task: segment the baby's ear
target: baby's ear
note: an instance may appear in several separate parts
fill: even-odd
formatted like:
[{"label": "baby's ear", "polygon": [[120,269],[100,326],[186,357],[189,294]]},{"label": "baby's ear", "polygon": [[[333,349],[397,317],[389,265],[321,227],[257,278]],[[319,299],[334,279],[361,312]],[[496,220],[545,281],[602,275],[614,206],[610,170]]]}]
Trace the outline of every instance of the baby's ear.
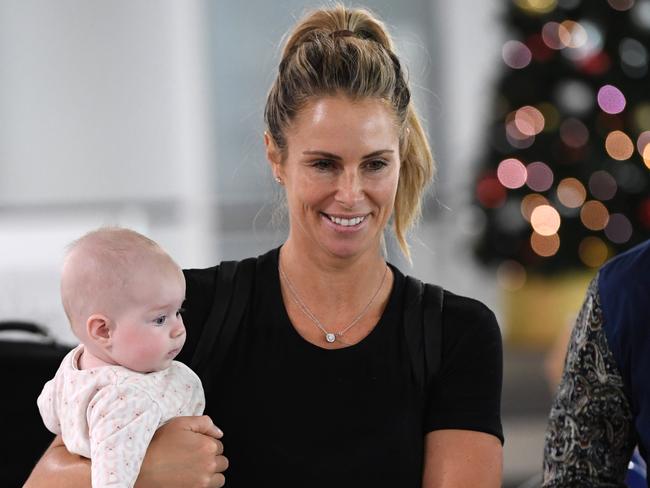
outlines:
[{"label": "baby's ear", "polygon": [[86,325],[86,331],[89,338],[98,345],[109,346],[111,341],[112,333],[112,326],[110,320],[105,316],[101,314],[93,314],[88,319]]}]

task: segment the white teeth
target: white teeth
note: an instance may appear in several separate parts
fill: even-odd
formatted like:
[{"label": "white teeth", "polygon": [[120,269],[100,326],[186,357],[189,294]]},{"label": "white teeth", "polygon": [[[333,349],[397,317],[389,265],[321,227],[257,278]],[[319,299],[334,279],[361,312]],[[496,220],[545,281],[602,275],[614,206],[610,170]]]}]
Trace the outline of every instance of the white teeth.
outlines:
[{"label": "white teeth", "polygon": [[365,218],[365,216],[352,218],[350,219],[336,217],[330,216],[328,215],[331,221],[339,225],[344,226],[353,226],[357,225],[362,222]]}]

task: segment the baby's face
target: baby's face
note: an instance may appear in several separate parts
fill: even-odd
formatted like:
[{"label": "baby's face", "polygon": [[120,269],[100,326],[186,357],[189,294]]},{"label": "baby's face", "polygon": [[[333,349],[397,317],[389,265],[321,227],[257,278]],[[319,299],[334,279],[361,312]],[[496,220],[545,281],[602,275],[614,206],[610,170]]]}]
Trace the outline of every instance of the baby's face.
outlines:
[{"label": "baby's face", "polygon": [[165,263],[161,265],[138,270],[126,288],[123,299],[123,306],[115,318],[115,327],[110,351],[112,359],[121,365],[135,371],[146,372],[159,371],[168,367],[184,345],[185,339],[185,328],[180,314],[182,304],[185,298],[185,281],[181,270],[174,265]]}]

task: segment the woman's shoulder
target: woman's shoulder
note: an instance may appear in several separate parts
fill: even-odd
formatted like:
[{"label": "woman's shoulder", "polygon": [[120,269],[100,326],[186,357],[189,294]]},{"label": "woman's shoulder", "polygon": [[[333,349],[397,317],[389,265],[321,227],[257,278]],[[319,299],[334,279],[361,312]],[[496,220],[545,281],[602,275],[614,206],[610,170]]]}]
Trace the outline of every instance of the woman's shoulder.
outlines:
[{"label": "woman's shoulder", "polygon": [[[488,306],[481,301],[470,297],[455,293],[445,288],[441,287],[443,293],[442,300],[442,333],[444,342],[448,345],[455,343],[461,340],[477,344],[481,341],[497,342],[501,344],[501,331],[494,313]],[[396,270],[398,281],[404,282],[408,279],[414,278],[403,275],[400,271]],[[432,283],[424,283],[427,285],[440,286]],[[405,306],[409,299],[407,295]],[[406,290],[413,290],[409,286]]]}]

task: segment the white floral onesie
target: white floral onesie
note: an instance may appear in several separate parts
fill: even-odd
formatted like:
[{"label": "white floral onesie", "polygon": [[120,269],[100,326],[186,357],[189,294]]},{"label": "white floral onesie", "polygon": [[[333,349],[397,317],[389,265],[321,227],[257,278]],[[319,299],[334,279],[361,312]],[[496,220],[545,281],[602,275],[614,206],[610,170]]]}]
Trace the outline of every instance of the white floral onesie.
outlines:
[{"label": "white floral onesie", "polygon": [[142,461],[151,439],[157,428],[175,416],[202,415],[205,404],[204,392],[199,378],[185,365],[175,360],[168,369],[147,374],[139,373],[120,366],[106,366],[84,370],[77,369],[77,361],[84,348],[81,344],[66,355],[53,379],[47,382],[37,401],[41,415],[47,428],[54,433],[61,435],[68,451],[91,459],[92,483],[93,488],[132,488],[137,478]]}]

